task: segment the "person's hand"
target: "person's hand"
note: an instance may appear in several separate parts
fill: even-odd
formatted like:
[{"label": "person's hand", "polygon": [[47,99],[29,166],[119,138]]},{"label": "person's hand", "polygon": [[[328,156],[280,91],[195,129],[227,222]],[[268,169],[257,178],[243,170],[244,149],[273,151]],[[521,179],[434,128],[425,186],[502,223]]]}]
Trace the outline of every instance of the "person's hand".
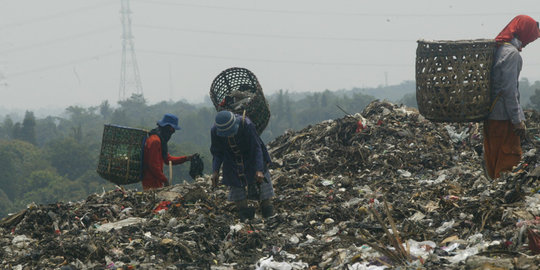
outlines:
[{"label": "person's hand", "polygon": [[526,127],[524,121],[522,121],[520,122],[513,125],[513,126],[515,134],[522,138],[525,136],[526,131]]},{"label": "person's hand", "polygon": [[219,182],[219,173],[218,171],[214,171],[211,177],[212,182],[212,186],[215,187],[217,187]]},{"label": "person's hand", "polygon": [[255,176],[256,180],[258,183],[262,183],[264,179],[264,175],[261,171],[257,171]]}]

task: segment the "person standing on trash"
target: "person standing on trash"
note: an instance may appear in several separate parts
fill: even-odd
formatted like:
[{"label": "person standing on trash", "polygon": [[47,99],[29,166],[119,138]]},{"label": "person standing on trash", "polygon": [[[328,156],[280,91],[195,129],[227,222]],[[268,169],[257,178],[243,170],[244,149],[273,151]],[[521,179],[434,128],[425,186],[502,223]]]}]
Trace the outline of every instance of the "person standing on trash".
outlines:
[{"label": "person standing on trash", "polygon": [[170,160],[173,165],[181,164],[192,159],[194,155],[186,156],[171,156],[168,152],[168,142],[172,135],[176,130],[180,130],[178,123],[178,117],[172,114],[165,114],[161,120],[157,122],[157,127],[151,130],[144,146],[143,171],[142,185],[144,190],[155,189],[169,185],[168,179],[163,172],[163,165],[169,163]]},{"label": "person standing on trash", "polygon": [[274,191],[271,181],[268,165],[271,161],[266,147],[256,131],[254,123],[247,117],[243,116],[225,110],[220,112],[216,115],[214,125],[211,129],[211,146],[210,150],[213,156],[213,168],[212,183],[214,187],[218,185],[220,168],[222,167],[223,174],[222,183],[229,187],[229,191],[228,200],[234,202],[237,208],[239,216],[241,220],[250,219],[254,217],[255,209],[248,206],[247,199],[260,201],[260,207],[263,218],[267,218],[273,215],[273,207],[271,199],[274,195]]},{"label": "person standing on trash", "polygon": [[492,95],[493,103],[490,114],[484,125],[484,154],[486,170],[489,177],[493,179],[499,178],[501,172],[509,171],[520,162],[522,153],[520,138],[524,136],[526,131],[524,114],[519,100],[520,94],[518,87],[519,76],[522,66],[522,60],[520,52],[525,46],[540,37],[540,30],[538,22],[526,15],[518,15],[496,36],[497,48],[494,57],[494,63],[492,69]]}]

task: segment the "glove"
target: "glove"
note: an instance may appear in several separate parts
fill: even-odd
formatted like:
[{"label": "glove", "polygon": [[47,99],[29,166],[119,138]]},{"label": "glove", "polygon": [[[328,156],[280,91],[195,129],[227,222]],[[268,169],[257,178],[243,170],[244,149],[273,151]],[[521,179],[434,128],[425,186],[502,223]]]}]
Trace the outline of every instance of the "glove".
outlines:
[{"label": "glove", "polygon": [[522,121],[513,125],[514,129],[514,133],[518,136],[522,138],[525,136],[526,131],[526,127],[524,121]]},{"label": "glove", "polygon": [[219,182],[219,172],[215,171],[215,173],[214,171],[211,177],[212,183],[213,188],[214,187],[217,187]]},{"label": "glove", "polygon": [[257,183],[259,183],[259,184],[263,182],[264,178],[264,174],[260,171],[257,171],[256,174],[255,178],[256,178]]},{"label": "glove", "polygon": [[193,160],[194,156],[195,157],[200,155],[198,153],[194,153],[196,154],[193,154],[189,156],[188,157],[189,162],[190,161]]}]

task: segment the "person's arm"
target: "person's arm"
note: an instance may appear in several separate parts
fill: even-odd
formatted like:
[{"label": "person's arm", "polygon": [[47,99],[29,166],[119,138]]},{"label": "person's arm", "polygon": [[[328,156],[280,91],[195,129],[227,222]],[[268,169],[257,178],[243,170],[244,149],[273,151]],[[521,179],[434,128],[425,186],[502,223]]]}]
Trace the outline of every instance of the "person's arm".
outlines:
[{"label": "person's arm", "polygon": [[211,132],[211,144],[210,151],[213,157],[213,161],[212,166],[213,172],[219,172],[220,169],[223,162],[224,152],[223,146],[219,143],[217,136],[214,129],[212,129]]},{"label": "person's arm", "polygon": [[168,159],[164,161],[168,166],[168,161],[171,161],[173,165],[176,165],[181,164],[185,162],[190,160],[191,158],[191,156],[172,156],[169,154],[167,158]]},{"label": "person's arm", "polygon": [[501,93],[500,101],[504,102],[505,109],[511,121],[514,125],[519,123],[525,120],[524,116],[519,100],[518,79],[522,63],[521,57],[518,51],[514,51],[509,53],[504,61],[501,62],[501,73],[503,77],[500,95]]},{"label": "person's arm", "polygon": [[158,140],[147,140],[147,152],[144,154],[147,155],[147,165],[146,170],[156,179],[165,184],[168,180],[164,174],[163,175],[162,166],[161,146],[161,142]]},{"label": "person's arm", "polygon": [[250,148],[254,153],[253,153],[255,161],[255,168],[257,172],[261,172],[261,174],[264,170],[264,164],[263,155],[260,143],[259,136],[256,131],[255,127],[256,126],[252,123],[246,125],[247,131],[246,129],[247,134],[246,138],[247,138]]},{"label": "person's arm", "polygon": [[223,148],[219,143],[217,139],[217,133],[216,135],[214,127],[211,131],[211,144],[210,151],[213,157],[212,169],[213,171],[211,178],[212,184],[212,186],[217,187],[218,185],[219,177],[219,173],[221,166],[223,162]]}]

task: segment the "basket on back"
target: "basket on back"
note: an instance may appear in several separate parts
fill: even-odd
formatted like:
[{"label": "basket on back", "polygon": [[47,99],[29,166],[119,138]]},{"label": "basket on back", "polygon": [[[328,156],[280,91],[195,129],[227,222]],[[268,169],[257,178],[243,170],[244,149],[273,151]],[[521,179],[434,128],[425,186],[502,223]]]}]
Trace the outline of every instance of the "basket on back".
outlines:
[{"label": "basket on back", "polygon": [[217,111],[226,110],[242,115],[245,109],[246,114],[253,122],[259,135],[263,132],[269,122],[270,116],[269,106],[264,96],[262,88],[254,74],[247,69],[234,67],[222,71],[214,80],[210,89],[210,97]]},{"label": "basket on back", "polygon": [[103,133],[101,149],[98,163],[97,172],[102,178],[119,185],[135,183],[141,181],[143,168],[143,152],[144,144],[149,133],[144,130],[114,125],[105,125]]},{"label": "basket on back", "polygon": [[491,104],[491,71],[496,44],[495,40],[481,40],[439,41],[431,41],[419,40],[416,55],[416,96],[419,112],[427,119],[437,122],[474,122],[481,121],[487,118]]}]

